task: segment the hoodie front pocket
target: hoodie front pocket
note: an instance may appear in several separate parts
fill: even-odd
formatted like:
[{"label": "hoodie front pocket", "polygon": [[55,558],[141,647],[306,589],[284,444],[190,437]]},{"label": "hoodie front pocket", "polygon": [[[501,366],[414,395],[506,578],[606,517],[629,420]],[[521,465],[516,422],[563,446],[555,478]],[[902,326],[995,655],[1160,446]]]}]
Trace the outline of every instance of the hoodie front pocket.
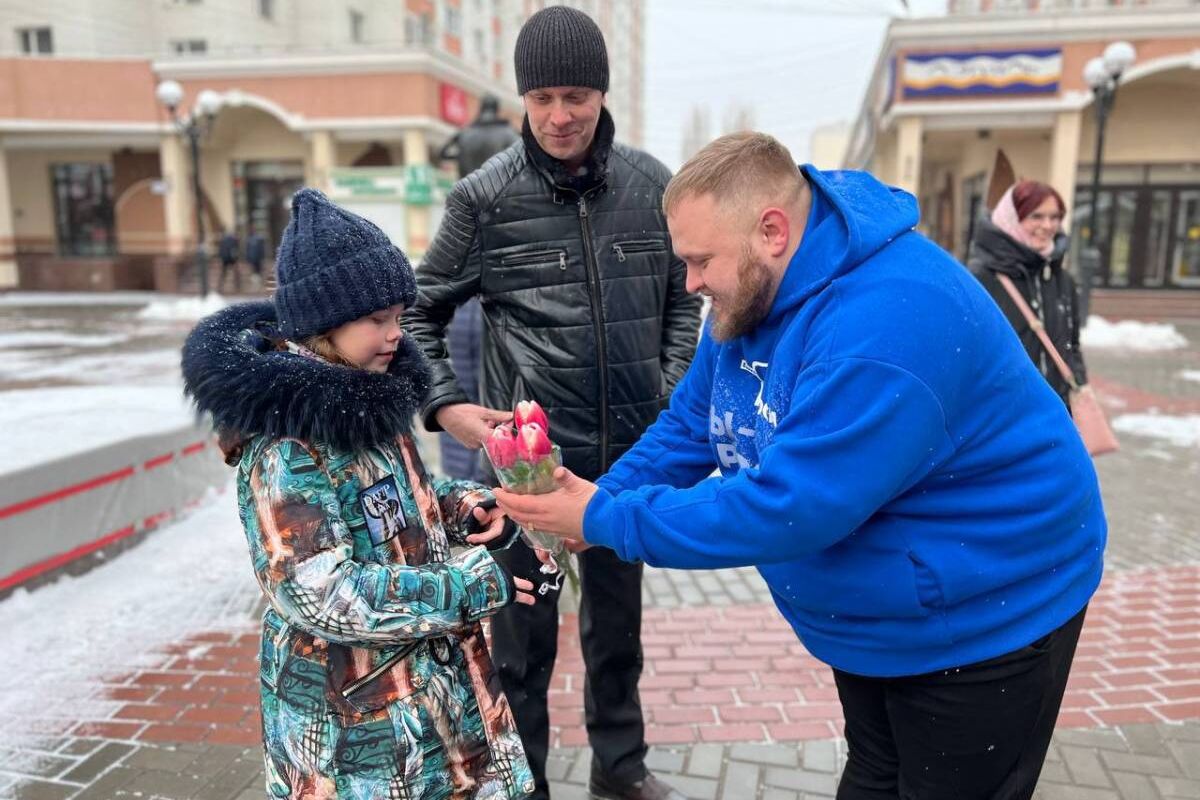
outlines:
[{"label": "hoodie front pocket", "polygon": [[918,600],[924,607],[940,612],[945,606],[945,600],[940,583],[931,568],[913,552],[908,550],[908,558],[913,567],[915,584]]}]

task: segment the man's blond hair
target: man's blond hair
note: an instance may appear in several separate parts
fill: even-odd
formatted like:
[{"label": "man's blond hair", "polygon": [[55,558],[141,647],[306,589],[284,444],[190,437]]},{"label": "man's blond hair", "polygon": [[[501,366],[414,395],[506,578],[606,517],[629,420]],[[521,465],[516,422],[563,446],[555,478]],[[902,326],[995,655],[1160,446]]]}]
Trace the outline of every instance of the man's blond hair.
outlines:
[{"label": "man's blond hair", "polygon": [[801,199],[805,182],[788,149],[771,135],[755,132],[738,132],[719,137],[707,145],[686,162],[668,184],[663,197],[663,212],[669,216],[681,200],[694,196],[711,195],[718,207],[735,217],[748,217],[771,205],[789,209]]}]

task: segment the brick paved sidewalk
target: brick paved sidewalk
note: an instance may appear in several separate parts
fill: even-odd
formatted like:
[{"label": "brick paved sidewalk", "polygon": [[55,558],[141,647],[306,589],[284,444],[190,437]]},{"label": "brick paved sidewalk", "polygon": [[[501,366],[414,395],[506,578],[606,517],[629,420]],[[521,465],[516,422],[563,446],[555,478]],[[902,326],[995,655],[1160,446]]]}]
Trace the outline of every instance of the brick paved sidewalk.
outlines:
[{"label": "brick paved sidewalk", "polygon": [[[806,653],[772,607],[757,603],[719,608],[647,609],[644,625],[646,668],[641,689],[649,744],[691,747],[656,751],[661,769],[681,777],[694,797],[794,797],[797,790],[830,796],[839,764],[841,713],[829,670]],[[259,777],[259,724],[255,686],[257,630],[249,617],[244,630],[195,635],[139,659],[142,668],[107,678],[86,702],[38,721],[34,745],[19,753],[0,753],[0,774],[13,781],[7,790],[14,797],[120,797],[118,780],[128,779],[126,790],[165,798],[238,796]],[[1090,760],[1068,748],[1079,740],[1070,729],[1148,723],[1179,752],[1200,756],[1200,687],[1200,565],[1116,573],[1107,578],[1092,603],[1058,726],[1064,764],[1046,773],[1091,788],[1117,787],[1112,772],[1167,762],[1096,756]],[[582,668],[574,615],[565,615],[551,699],[557,778],[578,784],[586,739],[582,725]],[[1200,778],[1187,770],[1200,759],[1181,759],[1159,778],[1177,780]],[[761,794],[730,794],[726,784],[761,785]],[[16,776],[34,779],[17,789]]]}]

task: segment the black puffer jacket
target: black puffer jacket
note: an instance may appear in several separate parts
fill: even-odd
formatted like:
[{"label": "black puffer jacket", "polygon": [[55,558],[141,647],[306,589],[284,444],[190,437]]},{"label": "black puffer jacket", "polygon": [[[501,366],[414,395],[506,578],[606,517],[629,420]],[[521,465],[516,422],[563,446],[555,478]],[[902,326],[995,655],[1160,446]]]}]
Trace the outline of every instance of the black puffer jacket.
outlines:
[{"label": "black puffer jacket", "polygon": [[1047,258],[1011,238],[988,219],[984,218],[979,221],[968,259],[968,267],[990,293],[1018,334],[1026,350],[1045,378],[1064,401],[1068,401],[1070,388],[1033,330],[997,278],[997,274],[1007,275],[1042,322],[1050,339],[1070,368],[1077,383],[1083,386],[1087,378],[1079,340],[1080,328],[1078,294],[1074,279],[1062,266],[1070,239],[1062,233],[1057,237],[1053,253]]},{"label": "black puffer jacket", "polygon": [[433,387],[423,411],[426,426],[438,431],[434,415],[441,406],[467,401],[446,354],[445,329],[457,306],[476,294],[480,297],[485,321],[481,371],[481,403],[506,411],[522,398],[539,400],[549,415],[552,438],[562,447],[566,466],[589,480],[601,475],[652,424],[694,356],[698,333],[700,298],[686,293],[684,264],[674,257],[660,203],[670,172],[649,154],[612,142],[612,120],[603,110],[587,178],[566,177],[529,134],[457,184],[448,199],[442,224],[417,273],[420,299],[405,315],[406,326],[434,365]]}]

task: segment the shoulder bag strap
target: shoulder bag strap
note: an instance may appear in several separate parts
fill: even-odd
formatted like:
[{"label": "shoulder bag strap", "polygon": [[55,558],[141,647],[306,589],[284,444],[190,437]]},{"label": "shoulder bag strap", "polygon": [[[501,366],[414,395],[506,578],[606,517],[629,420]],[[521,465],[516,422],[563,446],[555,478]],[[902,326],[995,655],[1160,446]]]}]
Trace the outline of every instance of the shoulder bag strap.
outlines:
[{"label": "shoulder bag strap", "polygon": [[1071,370],[1050,340],[1040,319],[1036,316],[1012,281],[1007,275],[996,273],[997,278],[1037,336],[1042,345],[1072,390],[1079,390],[1078,385]]}]

